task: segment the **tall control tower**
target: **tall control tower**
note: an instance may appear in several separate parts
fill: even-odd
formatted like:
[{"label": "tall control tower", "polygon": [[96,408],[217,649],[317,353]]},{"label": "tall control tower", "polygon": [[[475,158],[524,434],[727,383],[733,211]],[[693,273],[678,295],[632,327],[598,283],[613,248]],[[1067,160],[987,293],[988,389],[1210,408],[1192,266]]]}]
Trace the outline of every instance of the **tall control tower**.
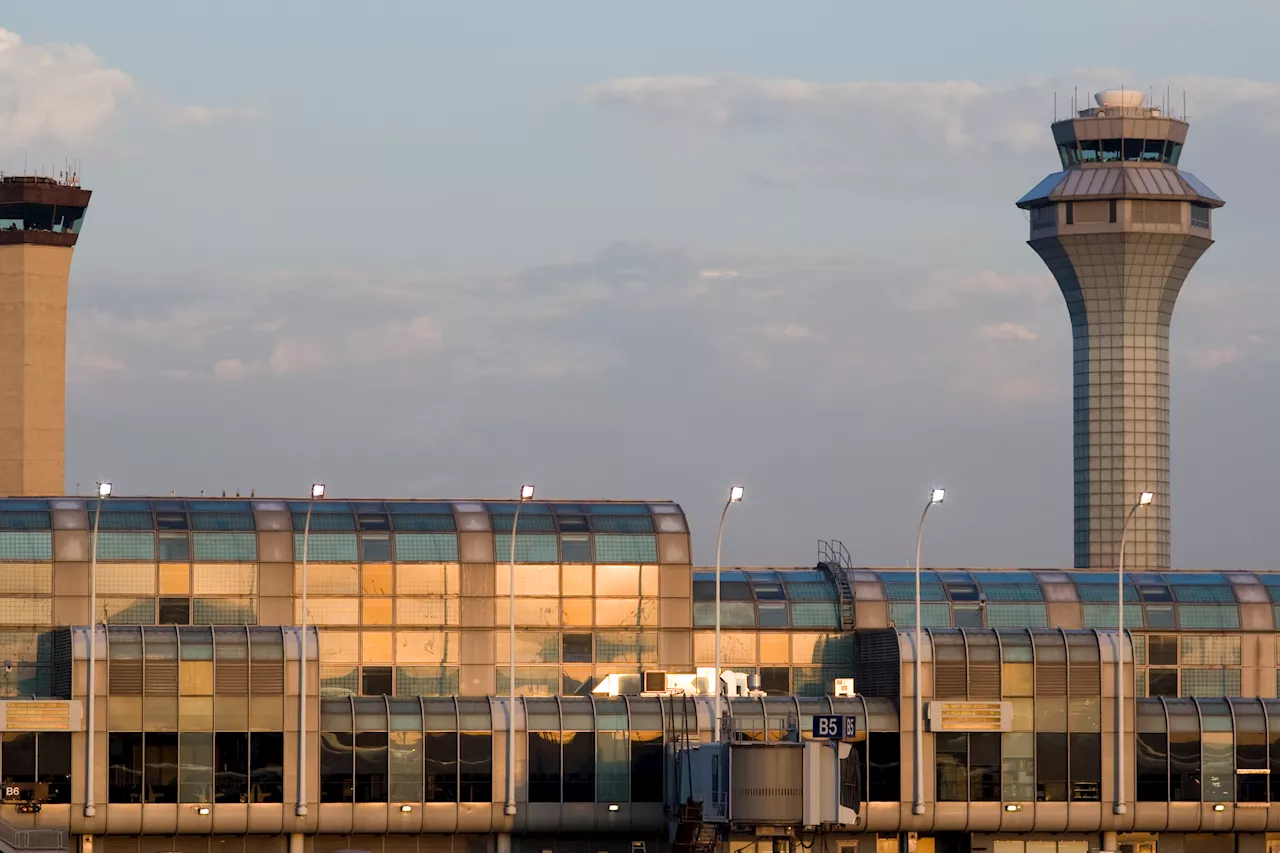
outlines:
[{"label": "tall control tower", "polygon": [[1063,169],[1048,176],[1016,203],[1030,214],[1030,244],[1053,273],[1069,308],[1074,340],[1074,543],[1077,568],[1115,568],[1124,518],[1143,490],[1155,492],[1154,506],[1134,517],[1125,549],[1125,568],[1158,569],[1170,567],[1169,330],[1175,300],[1192,266],[1212,243],[1211,211],[1225,203],[1194,176],[1177,168],[1189,125],[1145,104],[1144,93],[1120,90],[1098,93],[1095,106],[1051,125]]},{"label": "tall control tower", "polygon": [[77,237],[91,193],[79,187],[78,180],[11,175],[0,179],[0,496],[60,495],[65,493],[65,416],[66,326],[69,270]]}]

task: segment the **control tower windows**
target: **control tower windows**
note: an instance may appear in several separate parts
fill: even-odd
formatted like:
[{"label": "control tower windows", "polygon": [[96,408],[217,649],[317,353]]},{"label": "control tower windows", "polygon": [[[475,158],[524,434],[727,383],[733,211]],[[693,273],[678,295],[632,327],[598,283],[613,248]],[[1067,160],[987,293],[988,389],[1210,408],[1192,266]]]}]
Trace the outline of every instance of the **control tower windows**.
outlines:
[{"label": "control tower windows", "polygon": [[1163,163],[1174,166],[1178,165],[1183,144],[1163,139],[1125,139],[1084,140],[1058,145],[1058,151],[1063,169],[1082,164],[1125,162]]}]

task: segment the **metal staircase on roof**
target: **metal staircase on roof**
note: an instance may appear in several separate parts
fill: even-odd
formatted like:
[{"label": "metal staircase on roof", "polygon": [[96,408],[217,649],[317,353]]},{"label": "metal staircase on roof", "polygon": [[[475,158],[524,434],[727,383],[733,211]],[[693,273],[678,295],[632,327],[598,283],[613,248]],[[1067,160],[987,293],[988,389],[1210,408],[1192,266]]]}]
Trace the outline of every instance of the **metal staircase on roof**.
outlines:
[{"label": "metal staircase on roof", "polygon": [[819,540],[819,557],[818,568],[826,571],[832,578],[838,590],[841,627],[846,632],[853,631],[856,625],[855,604],[853,590],[846,571],[851,568],[851,559],[848,551],[842,541],[834,540]]},{"label": "metal staircase on roof", "polygon": [[65,853],[68,849],[68,832],[66,828],[31,828],[21,829],[0,818],[0,853],[30,853],[30,851],[52,851],[56,853]]}]

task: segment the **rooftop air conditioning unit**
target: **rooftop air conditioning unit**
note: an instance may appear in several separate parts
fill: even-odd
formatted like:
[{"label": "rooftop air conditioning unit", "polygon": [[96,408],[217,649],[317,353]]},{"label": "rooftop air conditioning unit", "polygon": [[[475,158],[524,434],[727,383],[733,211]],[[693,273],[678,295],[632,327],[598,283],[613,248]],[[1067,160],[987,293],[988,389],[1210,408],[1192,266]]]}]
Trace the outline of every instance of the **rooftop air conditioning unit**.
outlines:
[{"label": "rooftop air conditioning unit", "polygon": [[647,693],[658,692],[663,692],[667,690],[667,672],[658,670],[649,670],[643,672],[643,692]]}]

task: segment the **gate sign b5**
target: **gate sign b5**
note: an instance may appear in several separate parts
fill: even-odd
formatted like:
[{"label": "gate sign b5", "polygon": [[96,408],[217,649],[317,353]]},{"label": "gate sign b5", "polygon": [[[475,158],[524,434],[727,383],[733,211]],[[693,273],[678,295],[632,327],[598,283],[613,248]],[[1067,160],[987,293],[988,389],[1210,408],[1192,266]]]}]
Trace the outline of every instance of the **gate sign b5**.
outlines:
[{"label": "gate sign b5", "polygon": [[857,734],[857,718],[852,715],[814,715],[813,719],[812,736],[817,739],[853,740]]}]

